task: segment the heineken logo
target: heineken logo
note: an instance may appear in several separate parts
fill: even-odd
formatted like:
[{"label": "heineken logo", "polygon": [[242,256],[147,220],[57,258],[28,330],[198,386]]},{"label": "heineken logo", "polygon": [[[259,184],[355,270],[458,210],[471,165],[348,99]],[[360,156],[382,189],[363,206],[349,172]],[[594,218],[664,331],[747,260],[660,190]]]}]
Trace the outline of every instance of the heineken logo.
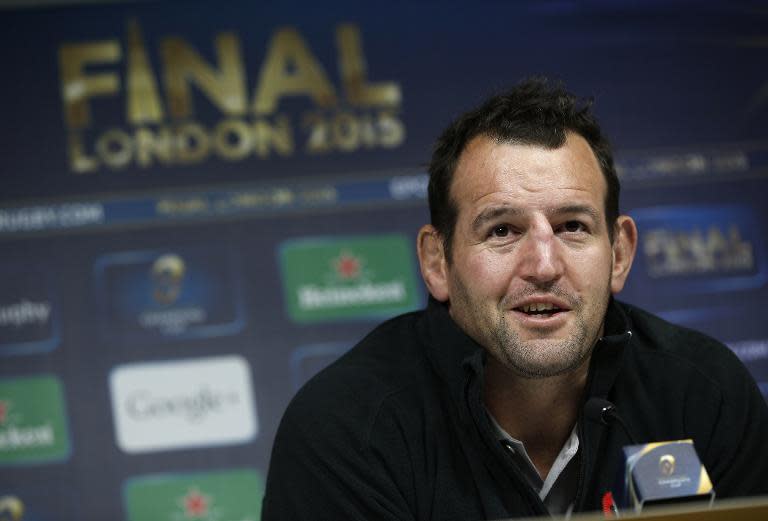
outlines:
[{"label": "heineken logo", "polygon": [[135,477],[127,482],[124,496],[126,504],[127,521],[144,521],[150,519],[158,521],[259,521],[261,514],[261,502],[264,490],[262,477],[257,471],[250,469],[230,469],[207,472],[184,474],[164,474]]},{"label": "heineken logo", "polygon": [[310,285],[302,286],[298,291],[299,305],[302,310],[325,309],[329,308],[359,305],[392,304],[397,304],[405,298],[406,289],[404,284],[398,280],[390,283],[372,284],[363,284],[351,287],[331,288]]},{"label": "heineken logo", "polygon": [[345,280],[350,280],[359,277],[361,272],[361,260],[353,254],[346,252],[342,252],[337,258],[333,259],[332,263],[340,279]]},{"label": "heineken logo", "polygon": [[19,428],[12,426],[0,434],[0,450],[27,449],[37,447],[46,447],[52,445],[55,441],[55,436],[51,424],[46,424],[35,427]]},{"label": "heineken logo", "polygon": [[212,497],[209,495],[203,494],[198,488],[194,487],[189,489],[187,493],[181,498],[178,503],[183,510],[185,518],[190,519],[202,519],[208,516],[209,510],[209,506],[212,501]]},{"label": "heineken logo", "polygon": [[385,235],[337,239],[309,239],[289,242],[283,245],[281,253],[284,285],[289,314],[296,322],[307,322],[392,314],[412,309],[418,306],[419,300],[416,294],[416,276],[411,248],[405,237],[397,235]]},{"label": "heineken logo", "polygon": [[0,465],[7,464],[44,462],[65,459],[69,454],[70,445],[65,418],[62,391],[58,380],[52,377],[43,376],[39,377],[0,380]]}]

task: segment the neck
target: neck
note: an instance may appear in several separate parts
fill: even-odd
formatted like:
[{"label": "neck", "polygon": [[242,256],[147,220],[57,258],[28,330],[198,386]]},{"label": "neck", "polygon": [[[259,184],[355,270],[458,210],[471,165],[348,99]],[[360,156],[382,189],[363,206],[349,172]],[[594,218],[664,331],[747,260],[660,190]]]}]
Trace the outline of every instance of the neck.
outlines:
[{"label": "neck", "polygon": [[586,383],[590,359],[585,360],[577,369],[567,374],[547,378],[535,379],[525,378],[507,369],[490,356],[485,367],[484,390],[484,399],[486,407],[500,426],[511,436],[523,442],[530,457],[543,479],[546,476],[565,442],[568,438],[576,422]]}]

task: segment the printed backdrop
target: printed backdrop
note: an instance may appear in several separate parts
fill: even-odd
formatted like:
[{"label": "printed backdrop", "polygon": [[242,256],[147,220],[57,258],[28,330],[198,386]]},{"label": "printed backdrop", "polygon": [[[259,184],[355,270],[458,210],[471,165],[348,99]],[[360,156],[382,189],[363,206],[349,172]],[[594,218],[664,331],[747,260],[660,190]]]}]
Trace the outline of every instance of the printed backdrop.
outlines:
[{"label": "printed backdrop", "polygon": [[386,317],[423,306],[427,300],[414,257],[415,232],[427,220],[425,167],[434,138],[451,118],[498,90],[534,73],[563,79],[572,91],[595,97],[596,110],[615,146],[623,187],[623,210],[636,218],[642,237],[631,281],[621,297],[678,323],[701,329],[727,343],[750,368],[764,393],[768,393],[767,252],[768,77],[766,72],[768,12],[757,3],[595,2],[398,2],[366,7],[356,3],[292,5],[252,2],[145,2],[1,11],[0,150],[0,518],[21,521],[81,519],[257,521],[272,441],[283,410],[298,387]]}]

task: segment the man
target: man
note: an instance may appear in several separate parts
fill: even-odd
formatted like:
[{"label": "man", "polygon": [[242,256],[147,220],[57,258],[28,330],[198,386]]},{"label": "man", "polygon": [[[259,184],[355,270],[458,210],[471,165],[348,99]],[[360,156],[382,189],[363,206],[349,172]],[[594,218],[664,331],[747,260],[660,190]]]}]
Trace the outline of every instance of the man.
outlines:
[{"label": "man", "polygon": [[619,186],[609,145],[588,108],[562,89],[531,79],[454,121],[438,140],[430,166],[429,200],[432,224],[422,227],[417,238],[418,259],[431,298],[427,310],[397,317],[379,326],[347,354],[308,383],[294,399],[282,421],[274,447],[264,502],[263,519],[456,520],[494,519],[600,509],[601,496],[612,488],[622,446],[630,443],[624,431],[585,419],[584,402],[595,396],[613,401],[634,437],[643,442],[692,438],[719,497],[768,493],[768,410],[753,380],[733,354],[718,342],[699,333],[672,325],[639,309],[614,301],[629,273],[637,243],[637,230],[631,218],[618,213]]}]

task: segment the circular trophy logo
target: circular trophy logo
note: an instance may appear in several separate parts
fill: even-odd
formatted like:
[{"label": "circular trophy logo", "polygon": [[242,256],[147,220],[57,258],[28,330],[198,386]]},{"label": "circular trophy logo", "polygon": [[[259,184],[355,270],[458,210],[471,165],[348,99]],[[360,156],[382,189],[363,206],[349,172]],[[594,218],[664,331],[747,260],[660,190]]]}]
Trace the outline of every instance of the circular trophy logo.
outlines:
[{"label": "circular trophy logo", "polygon": [[167,305],[173,303],[178,297],[182,288],[182,283],[186,269],[184,261],[178,255],[172,254],[166,254],[159,257],[153,264],[151,270],[151,274],[153,282],[153,297],[158,303]]},{"label": "circular trophy logo", "polygon": [[12,521],[21,521],[24,511],[24,507],[21,501],[17,497],[11,496],[2,496],[0,499],[0,519]]},{"label": "circular trophy logo", "polygon": [[670,454],[665,454],[660,457],[659,462],[659,469],[661,474],[665,476],[671,476],[675,471],[675,458]]}]

